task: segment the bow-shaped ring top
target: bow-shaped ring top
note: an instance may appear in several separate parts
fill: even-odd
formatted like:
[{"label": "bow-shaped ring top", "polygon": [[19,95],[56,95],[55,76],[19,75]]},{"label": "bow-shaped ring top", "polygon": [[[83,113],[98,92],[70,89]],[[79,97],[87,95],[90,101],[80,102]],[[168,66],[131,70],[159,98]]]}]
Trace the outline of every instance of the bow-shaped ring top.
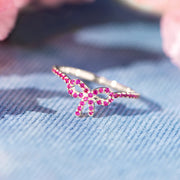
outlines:
[{"label": "bow-shaped ring top", "polygon": [[[91,90],[82,80],[78,79],[73,79],[69,78],[66,74],[60,71],[56,68],[54,67],[52,70],[55,74],[59,76],[62,80],[64,80],[67,85],[68,92],[72,97],[76,98],[80,98],[81,100],[77,108],[76,113],[75,111],[76,116],[80,116],[82,113],[82,111],[86,103],[88,104],[88,114],[89,116],[93,116],[94,114],[95,104],[101,105],[103,106],[107,106],[111,103],[113,102],[114,98],[125,97],[133,98],[137,98],[138,96],[132,93],[122,92],[113,92],[107,87],[101,87]],[[103,98],[99,96],[101,94],[105,94],[107,98]],[[81,91],[76,90],[76,86],[79,86],[80,90]]]}]

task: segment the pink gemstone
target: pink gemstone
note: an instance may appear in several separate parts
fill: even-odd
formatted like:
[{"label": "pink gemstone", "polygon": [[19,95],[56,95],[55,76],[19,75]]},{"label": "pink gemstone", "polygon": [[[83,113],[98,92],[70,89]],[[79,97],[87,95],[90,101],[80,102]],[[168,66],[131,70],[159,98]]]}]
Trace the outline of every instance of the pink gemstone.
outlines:
[{"label": "pink gemstone", "polygon": [[84,82],[83,84],[82,82],[80,85],[81,88],[84,88],[85,86]]},{"label": "pink gemstone", "polygon": [[80,84],[80,80],[78,78],[76,81],[76,84]]},{"label": "pink gemstone", "polygon": [[97,95],[98,93],[99,92],[95,89],[93,92],[94,95]]},{"label": "pink gemstone", "polygon": [[92,95],[94,94],[90,93],[89,92],[88,97],[92,98],[94,96]]},{"label": "pink gemstone", "polygon": [[83,93],[79,93],[79,97],[82,98],[83,97]]},{"label": "pink gemstone", "polygon": [[109,99],[109,102],[112,103],[113,101],[113,99]]},{"label": "pink gemstone", "polygon": [[75,80],[74,81],[73,79],[69,81],[71,82],[69,83],[74,84]]},{"label": "pink gemstone", "polygon": [[101,100],[98,100],[97,103],[99,105],[103,104],[102,103]]},{"label": "pink gemstone", "polygon": [[112,93],[111,91],[110,96],[113,97],[114,95],[113,91]]},{"label": "pink gemstone", "polygon": [[71,87],[70,83],[69,85],[68,83],[67,88],[70,89]]},{"label": "pink gemstone", "polygon": [[73,92],[73,90],[71,89],[67,91],[69,92],[67,93],[72,94]]},{"label": "pink gemstone", "polygon": [[90,117],[91,116],[95,113],[92,111],[90,112],[89,113]]},{"label": "pink gemstone", "polygon": [[69,79],[65,79],[65,82],[68,83],[69,83]]},{"label": "pink gemstone", "polygon": [[64,75],[63,74],[62,79],[65,80],[66,76]]},{"label": "pink gemstone", "polygon": [[122,94],[119,94],[118,97],[123,97]]},{"label": "pink gemstone", "polygon": [[109,93],[110,91],[109,87],[108,89],[107,87],[105,90],[106,93]]},{"label": "pink gemstone", "polygon": [[89,100],[88,103],[89,104],[93,104],[94,103],[93,100]]},{"label": "pink gemstone", "polygon": [[88,101],[88,97],[84,97],[84,101]]},{"label": "pink gemstone", "polygon": [[127,97],[127,94],[123,94],[123,97]]},{"label": "pink gemstone", "polygon": [[84,101],[81,101],[80,104],[82,106],[84,106],[85,102],[84,104]]},{"label": "pink gemstone", "polygon": [[102,93],[103,93],[103,88],[99,88],[99,92]]},{"label": "pink gemstone", "polygon": [[118,98],[118,94],[114,94],[114,98]]},{"label": "pink gemstone", "polygon": [[76,116],[80,116],[80,112],[78,111],[75,112]]},{"label": "pink gemstone", "polygon": [[80,111],[82,110],[82,107],[80,106],[79,105],[77,109]]},{"label": "pink gemstone", "polygon": [[108,102],[104,101],[104,106],[108,106]]},{"label": "pink gemstone", "polygon": [[94,107],[93,106],[89,106],[89,110],[92,110],[90,111],[94,110]]},{"label": "pink gemstone", "polygon": [[86,93],[90,90],[86,88],[84,90],[85,94]]},{"label": "pink gemstone", "polygon": [[77,93],[74,93],[73,96],[75,98],[77,98]]}]

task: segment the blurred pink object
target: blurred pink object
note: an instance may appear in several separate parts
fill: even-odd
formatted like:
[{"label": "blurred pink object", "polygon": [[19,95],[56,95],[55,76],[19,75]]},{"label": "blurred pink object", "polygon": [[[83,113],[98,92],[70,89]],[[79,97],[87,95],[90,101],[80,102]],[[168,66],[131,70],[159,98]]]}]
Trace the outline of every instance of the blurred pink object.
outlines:
[{"label": "blurred pink object", "polygon": [[13,1],[11,0],[0,0],[0,40],[4,40],[7,36],[10,31],[11,31],[14,26],[16,17],[17,17],[18,11],[18,10]]},{"label": "blurred pink object", "polygon": [[180,68],[180,9],[177,11],[175,11],[167,13],[162,17],[161,24],[161,31],[163,42],[163,48],[166,54],[172,59],[173,63],[179,66]]},{"label": "blurred pink object", "polygon": [[133,0],[140,4],[144,4],[150,8],[153,8],[161,12],[162,16],[161,23],[161,30],[163,45],[163,49],[166,55],[170,57],[173,63],[180,67],[180,0]]},{"label": "blurred pink object", "polygon": [[[17,16],[20,9],[27,5],[34,0],[0,0],[0,41],[1,41],[7,38],[7,37],[12,30],[16,22]],[[57,5],[63,3],[69,3],[86,2],[91,2],[94,0],[36,0],[38,1],[44,5],[48,5],[50,6]]]}]

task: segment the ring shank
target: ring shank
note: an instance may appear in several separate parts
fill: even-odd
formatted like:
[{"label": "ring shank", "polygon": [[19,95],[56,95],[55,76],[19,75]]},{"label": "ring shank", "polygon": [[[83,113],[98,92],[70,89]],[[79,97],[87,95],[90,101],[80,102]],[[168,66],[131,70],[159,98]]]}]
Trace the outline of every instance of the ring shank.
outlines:
[{"label": "ring shank", "polygon": [[108,80],[104,77],[98,76],[93,73],[92,73],[88,71],[72,67],[64,66],[53,66],[57,69],[63,72],[63,73],[71,75],[79,78],[82,79],[89,81],[105,86],[107,86],[117,91],[122,92],[130,93],[135,95],[139,96],[139,94],[135,92],[135,91],[128,87],[117,82],[118,81],[112,80],[113,81]]}]

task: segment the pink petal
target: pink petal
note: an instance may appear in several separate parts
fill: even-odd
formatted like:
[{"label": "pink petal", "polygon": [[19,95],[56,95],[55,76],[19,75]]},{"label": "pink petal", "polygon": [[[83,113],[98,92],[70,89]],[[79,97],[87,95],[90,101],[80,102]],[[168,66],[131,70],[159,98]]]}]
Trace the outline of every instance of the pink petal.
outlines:
[{"label": "pink petal", "polygon": [[18,12],[18,10],[14,4],[12,0],[0,0],[1,9],[0,10],[0,40],[4,40],[8,35],[14,26]]},{"label": "pink petal", "polygon": [[163,42],[163,48],[167,56],[168,55],[172,60],[172,62],[180,67],[180,9],[179,11],[175,11],[167,13],[163,16],[161,23],[161,31]]},{"label": "pink petal", "polygon": [[17,8],[21,8],[25,6],[29,3],[31,3],[29,2],[33,0],[13,0],[15,5]]},{"label": "pink petal", "polygon": [[4,11],[13,7],[14,7],[14,1],[12,0],[0,0],[0,12]]}]

